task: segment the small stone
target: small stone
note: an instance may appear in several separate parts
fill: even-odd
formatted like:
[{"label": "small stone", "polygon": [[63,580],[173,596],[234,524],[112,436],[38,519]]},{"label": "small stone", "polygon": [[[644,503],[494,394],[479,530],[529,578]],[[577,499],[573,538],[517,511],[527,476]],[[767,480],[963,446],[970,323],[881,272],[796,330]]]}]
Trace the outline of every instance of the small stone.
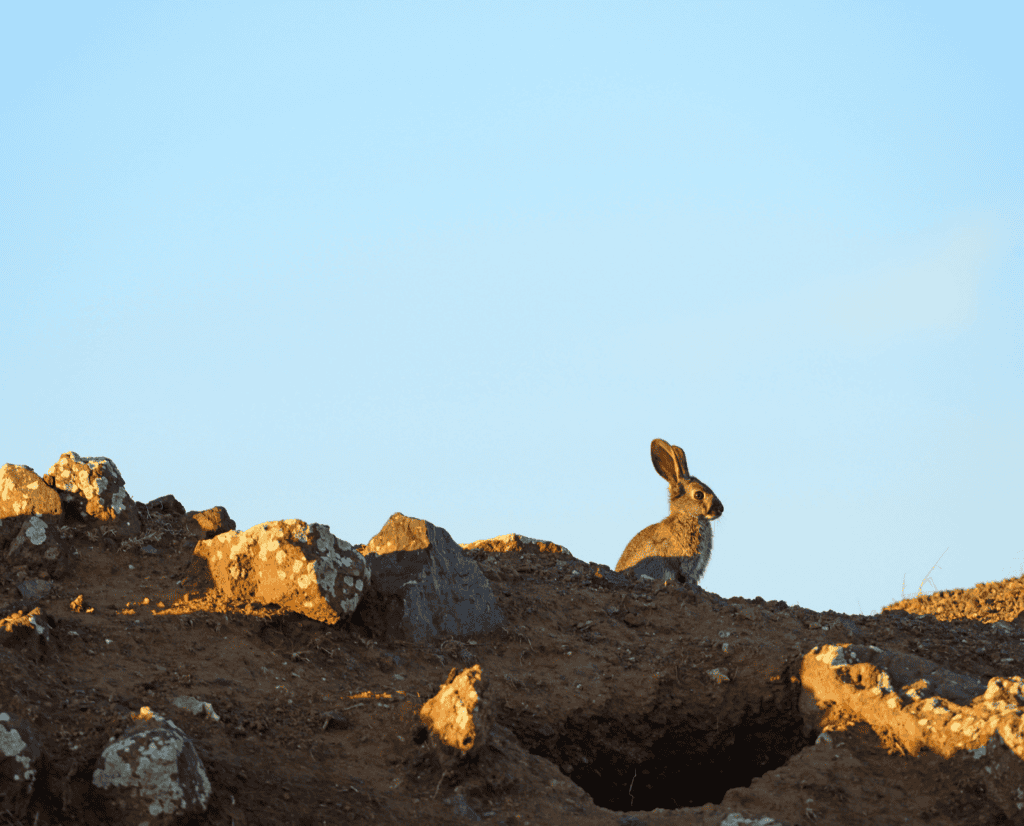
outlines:
[{"label": "small stone", "polygon": [[21,610],[0,619],[0,645],[7,647],[19,649],[37,659],[44,651],[50,639],[49,625],[41,609],[37,607],[26,614]]},{"label": "small stone", "polygon": [[209,702],[203,702],[191,696],[178,696],[172,700],[172,704],[189,712],[195,716],[202,715],[215,722],[220,721],[220,717],[214,710],[212,706]]},{"label": "small stone", "polygon": [[22,598],[31,601],[39,601],[47,598],[52,591],[53,587],[52,583],[41,579],[27,579],[17,584],[17,588]]},{"label": "small stone", "polygon": [[430,745],[442,767],[446,767],[482,751],[489,735],[495,711],[487,698],[487,683],[483,676],[481,666],[478,664],[461,671],[457,668],[452,668],[445,683],[440,686],[438,693],[421,707],[419,714],[420,720],[428,730]]},{"label": "small stone", "polygon": [[351,726],[348,720],[341,712],[335,710],[331,710],[323,713],[324,722],[321,726],[322,730],[333,728],[340,729],[347,729]]}]

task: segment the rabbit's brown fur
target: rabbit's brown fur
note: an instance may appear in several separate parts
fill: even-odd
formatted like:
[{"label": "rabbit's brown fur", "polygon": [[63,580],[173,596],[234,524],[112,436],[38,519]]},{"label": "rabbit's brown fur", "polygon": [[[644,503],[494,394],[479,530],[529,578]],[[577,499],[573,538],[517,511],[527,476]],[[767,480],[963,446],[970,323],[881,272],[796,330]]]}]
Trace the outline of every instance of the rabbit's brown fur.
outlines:
[{"label": "rabbit's brown fur", "polygon": [[642,530],[627,545],[614,570],[621,572],[649,558],[661,558],[663,571],[670,571],[694,585],[700,580],[711,558],[712,538],[711,521],[721,516],[724,510],[722,503],[710,488],[689,474],[685,454],[681,448],[669,444],[660,438],[651,442],[651,457],[656,471],[668,482],[670,513],[665,519]]}]

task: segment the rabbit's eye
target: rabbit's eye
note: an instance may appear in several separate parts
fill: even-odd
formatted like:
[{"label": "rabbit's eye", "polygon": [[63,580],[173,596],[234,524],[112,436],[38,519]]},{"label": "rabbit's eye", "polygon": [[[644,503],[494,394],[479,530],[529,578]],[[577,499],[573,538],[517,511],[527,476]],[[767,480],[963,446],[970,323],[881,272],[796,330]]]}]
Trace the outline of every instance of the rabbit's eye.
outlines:
[{"label": "rabbit's eye", "polygon": [[699,490],[694,493],[694,498],[698,500],[703,500],[704,496],[704,492]]}]

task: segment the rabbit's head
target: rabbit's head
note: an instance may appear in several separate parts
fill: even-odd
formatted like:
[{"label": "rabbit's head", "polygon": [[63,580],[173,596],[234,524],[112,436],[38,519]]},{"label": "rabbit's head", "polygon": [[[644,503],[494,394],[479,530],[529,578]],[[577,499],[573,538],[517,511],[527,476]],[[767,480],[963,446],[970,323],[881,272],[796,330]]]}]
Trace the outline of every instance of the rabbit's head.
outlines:
[{"label": "rabbit's head", "polygon": [[651,445],[652,462],[658,474],[668,482],[669,488],[670,515],[683,514],[713,520],[722,515],[724,507],[721,501],[709,487],[696,478],[689,475],[685,454],[680,447],[669,444],[661,439],[655,439]]}]

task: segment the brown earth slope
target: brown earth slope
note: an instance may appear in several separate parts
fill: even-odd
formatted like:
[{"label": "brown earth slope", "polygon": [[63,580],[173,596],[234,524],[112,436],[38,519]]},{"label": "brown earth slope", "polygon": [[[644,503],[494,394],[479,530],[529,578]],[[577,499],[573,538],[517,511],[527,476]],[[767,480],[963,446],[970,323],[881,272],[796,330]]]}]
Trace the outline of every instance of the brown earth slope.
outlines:
[{"label": "brown earth slope", "polygon": [[[197,536],[183,535],[174,522],[141,505],[142,536],[120,539],[87,522],[70,520],[59,529],[69,551],[66,561],[6,559],[0,535],[0,618],[41,608],[49,638],[19,636],[0,650],[0,709],[29,720],[40,737],[43,755],[33,795],[24,813],[0,812],[0,824],[98,824],[111,822],[110,806],[91,782],[99,754],[144,705],[174,720],[193,742],[213,787],[208,809],[194,821],[220,826],[343,823],[643,824],[994,824],[1020,821],[996,804],[984,778],[927,749],[913,757],[891,733],[852,717],[836,722],[829,737],[817,742],[800,715],[801,661],[816,645],[855,642],[926,657],[940,666],[982,680],[1024,672],[1019,616],[1024,606],[1024,585],[1019,578],[902,601],[871,617],[820,613],[760,598],[723,600],[688,588],[642,581],[615,586],[598,566],[579,561],[554,545],[500,552],[483,542],[465,552],[483,569],[506,621],[501,633],[473,640],[442,639],[433,644],[387,643],[354,619],[329,625],[270,606],[229,604],[214,591],[187,588],[185,574]],[[417,713],[453,670],[481,666],[494,725],[479,757],[445,766],[433,757]],[[213,714],[193,714],[173,703],[183,695],[208,704]],[[25,598],[25,584],[41,582],[47,593]]]}]

